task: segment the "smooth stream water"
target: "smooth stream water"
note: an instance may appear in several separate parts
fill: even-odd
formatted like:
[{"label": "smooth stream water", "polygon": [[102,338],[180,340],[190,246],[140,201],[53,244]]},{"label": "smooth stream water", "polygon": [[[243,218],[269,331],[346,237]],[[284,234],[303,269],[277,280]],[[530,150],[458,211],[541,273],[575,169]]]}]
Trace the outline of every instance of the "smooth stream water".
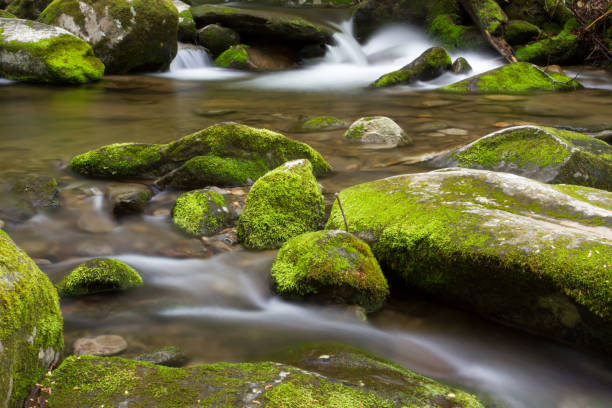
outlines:
[{"label": "smooth stream water", "polygon": [[[354,42],[347,24],[339,23],[337,41],[324,58],[295,71],[249,74],[213,68],[209,57],[197,51],[182,50],[168,74],[108,77],[100,83],[76,88],[33,86],[0,81],[0,174],[4,180],[21,173],[54,175],[60,183],[62,207],[42,212],[24,223],[6,223],[4,229],[33,257],[54,282],[80,262],[93,256],[114,256],[140,270],[146,285],[128,293],[62,301],[67,349],[78,336],[101,334],[121,334],[129,341],[128,357],[157,346],[180,345],[197,362],[260,360],[281,347],[305,341],[336,340],[361,346],[414,370],[477,393],[499,406],[541,408],[612,407],[612,361],[607,357],[578,351],[448,308],[395,288],[387,307],[364,323],[344,308],[285,302],[270,292],[267,275],[276,251],[260,252],[234,251],[206,258],[200,240],[183,236],[172,227],[168,214],[176,193],[156,194],[144,215],[117,220],[111,216],[103,193],[109,182],[82,179],[64,168],[71,156],[105,144],[124,141],[165,143],[215,123],[231,120],[279,131],[315,147],[334,166],[334,174],[321,180],[328,194],[354,184],[393,175],[426,170],[418,160],[464,144],[503,126],[522,122],[592,128],[612,125],[612,78],[603,72],[574,68],[593,88],[566,94],[539,94],[520,96],[470,96],[442,94],[430,89],[458,79],[447,75],[433,83],[376,91],[364,88],[371,80],[408,62],[432,44],[421,31],[408,27],[393,27],[379,33],[363,47]],[[362,116],[386,115],[398,122],[412,137],[415,145],[389,150],[367,149],[344,142],[340,131],[299,134],[289,131],[300,119],[320,115],[333,115],[350,122]],[[500,64],[494,55],[466,55],[478,73]]]}]

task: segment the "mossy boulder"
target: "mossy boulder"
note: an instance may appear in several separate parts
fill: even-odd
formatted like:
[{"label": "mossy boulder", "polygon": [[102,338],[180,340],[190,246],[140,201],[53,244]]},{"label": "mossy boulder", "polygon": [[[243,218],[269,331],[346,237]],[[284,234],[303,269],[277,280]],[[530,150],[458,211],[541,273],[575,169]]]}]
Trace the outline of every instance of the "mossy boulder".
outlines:
[{"label": "mossy boulder", "polygon": [[275,260],[270,273],[276,292],[283,296],[291,298],[312,298],[326,302],[358,305],[370,312],[381,308],[389,292],[387,282],[367,243],[344,231],[318,231],[300,235],[290,239],[282,246]]},{"label": "mossy boulder", "polygon": [[73,297],[89,295],[95,293],[120,291],[138,287],[142,285],[143,281],[138,272],[128,265],[120,261],[109,258],[94,258],[79,265],[62,279],[56,286],[61,297]]},{"label": "mossy boulder", "polygon": [[[231,184],[235,181],[241,182],[260,175],[260,168],[271,170],[290,160],[305,158],[311,161],[315,175],[323,175],[331,171],[331,167],[320,154],[306,144],[294,141],[278,133],[265,129],[259,129],[235,123],[224,123],[212,126],[168,144],[162,145],[127,143],[109,145],[75,156],[70,163],[70,168],[78,173],[86,176],[118,179],[135,178],[155,179],[185,165],[179,174],[188,174],[192,172],[207,184],[190,183],[184,180],[176,183],[176,187],[199,188],[209,186],[211,179],[204,175],[195,174],[201,171],[215,171],[213,176],[220,182]],[[162,178],[160,185],[172,185],[169,181]],[[180,175],[175,174],[169,179],[178,180]],[[200,156],[209,156],[209,159],[193,159]],[[220,161],[216,158],[235,159]],[[222,164],[224,168],[212,168]]]},{"label": "mossy boulder", "polygon": [[44,375],[50,367],[58,362],[63,346],[63,324],[57,292],[45,274],[41,272],[32,259],[16,245],[4,231],[0,230],[0,399],[3,407],[12,408],[21,407],[31,389]]},{"label": "mossy boulder", "polygon": [[331,116],[317,116],[302,121],[290,129],[292,132],[301,133],[305,133],[322,132],[343,129],[347,128],[348,124],[344,121],[335,117]]},{"label": "mossy boulder", "polygon": [[218,24],[232,29],[239,33],[241,39],[248,44],[253,39],[260,41],[264,39],[272,42],[289,46],[295,50],[310,44],[331,44],[333,32],[325,27],[315,24],[302,18],[268,11],[249,9],[242,9],[216,5],[202,5],[192,8],[192,13],[198,26],[205,26],[211,24]]},{"label": "mossy boulder", "polygon": [[181,189],[200,188],[208,186],[226,187],[235,186],[251,185],[260,177],[270,170],[263,160],[253,160],[234,158],[224,158],[216,156],[197,156],[185,162],[185,164],[156,180],[155,185],[160,188],[165,189],[170,188]]},{"label": "mossy boulder", "polygon": [[526,21],[520,20],[510,20],[506,26],[504,34],[504,37],[510,45],[520,45],[525,44],[537,39],[541,34],[540,28]]},{"label": "mossy boulder", "polygon": [[574,63],[578,64],[583,62],[587,49],[578,35],[579,27],[577,21],[573,19],[567,21],[562,31],[555,35],[550,35],[541,40],[522,47],[517,47],[515,52],[516,58],[520,61],[525,61],[543,65],[550,64],[563,64],[568,65]]},{"label": "mossy boulder", "polygon": [[[228,407],[251,406],[307,408],[311,407],[332,408],[398,408],[406,406],[424,408],[442,408],[451,406],[459,408],[481,408],[482,404],[473,396],[412,372],[372,355],[351,348],[340,351],[327,347],[330,352],[334,351],[334,369],[324,374],[280,363],[267,362],[251,363],[220,363],[190,366],[185,368],[173,368],[114,357],[96,357],[90,356],[68,357],[43,384],[42,397],[48,401],[48,408],[68,408],[82,406],[82,401],[87,401],[90,406],[120,406],[126,403],[134,407]],[[347,364],[346,376],[338,365]],[[358,375],[359,367],[364,367]]]},{"label": "mossy boulder", "polygon": [[2,174],[0,185],[0,219],[15,222],[25,221],[36,214],[40,210],[59,207],[59,201],[58,196],[59,192],[57,182],[53,177],[32,175],[19,173],[8,173]]},{"label": "mossy boulder", "polygon": [[462,93],[516,93],[572,91],[583,87],[575,80],[565,75],[554,72],[548,72],[544,69],[530,63],[520,62],[500,67],[492,70],[455,83],[441,88],[440,90],[449,92]]},{"label": "mossy boulder", "polygon": [[104,72],[105,67],[99,59],[95,57],[91,47],[86,43],[65,30],[36,22],[9,18],[0,18],[0,77],[20,81],[65,84],[71,84],[76,85],[100,80]]},{"label": "mossy boulder", "polygon": [[498,3],[494,0],[461,0],[462,4],[468,8],[468,11],[474,13],[473,17],[475,21],[482,30],[494,35],[500,35],[503,31],[505,25],[508,21],[508,17]]},{"label": "mossy boulder", "polygon": [[466,74],[472,71],[473,69],[472,67],[466,59],[462,57],[458,57],[453,63],[451,68],[451,72],[455,74]]},{"label": "mossy boulder", "polygon": [[320,226],[324,219],[325,208],[323,196],[319,185],[313,174],[313,167],[308,160],[302,159],[288,162],[268,173],[255,182],[248,194],[243,212],[239,218],[237,232],[239,239],[245,247],[252,249],[269,249],[281,247],[285,241],[301,234],[317,230]]},{"label": "mossy boulder", "polygon": [[213,235],[230,224],[235,217],[225,199],[222,195],[214,191],[208,190],[196,190],[179,195],[177,199],[172,211],[173,223],[180,229],[186,233],[193,236],[209,236]]},{"label": "mossy boulder", "polygon": [[445,49],[441,47],[432,47],[424,52],[416,59],[401,69],[384,75],[369,85],[377,88],[403,84],[409,84],[418,81],[428,81],[436,78],[447,72],[451,69],[452,63],[451,57]]},{"label": "mossy boulder", "polygon": [[191,11],[191,7],[187,4],[179,0],[172,0],[172,2],[176,8],[178,13],[178,40],[182,42],[195,43],[198,38],[197,29],[196,24]]},{"label": "mossy boulder", "polygon": [[612,191],[612,147],[600,140],[575,132],[546,127],[530,126],[520,126],[501,130],[485,136],[468,145],[434,159],[432,163],[439,167],[461,167],[492,170],[512,173],[544,182],[556,184],[561,183],[587,186]]},{"label": "mossy boulder", "polygon": [[428,26],[427,31],[438,43],[450,49],[474,49],[483,48],[483,42],[481,34],[475,26],[471,25],[464,25],[457,23],[458,17],[456,14],[441,14],[436,16]]},{"label": "mossy boulder", "polygon": [[39,21],[66,29],[87,42],[92,46],[95,54],[105,65],[108,74],[122,74],[133,72],[162,71],[167,68],[177,53],[178,13],[177,9],[170,0],[54,0],[40,15]]},{"label": "mossy boulder", "polygon": [[386,147],[394,147],[406,145],[412,143],[410,136],[396,123],[392,119],[381,116],[359,118],[347,130],[344,134],[344,139],[352,142],[375,145]]},{"label": "mossy boulder", "polygon": [[[612,352],[609,339],[612,334],[612,271],[609,261],[612,257],[612,211],[580,199],[580,194],[565,194],[566,187],[556,187],[512,174],[470,169],[447,169],[428,173],[398,176],[359,185],[342,191],[340,197],[352,233],[367,240],[388,279],[404,282],[406,286],[460,307],[473,310],[487,317],[563,341]],[[326,228],[337,229],[345,224],[336,202]]]},{"label": "mossy boulder", "polygon": [[240,44],[240,37],[238,33],[232,29],[221,26],[217,24],[210,24],[197,31],[198,43],[206,48],[211,52],[213,56],[218,56],[231,47]]},{"label": "mossy boulder", "polygon": [[18,18],[15,15],[5,10],[0,10],[0,18]]},{"label": "mossy boulder", "polygon": [[257,70],[256,64],[250,59],[248,51],[250,47],[248,45],[238,44],[227,49],[218,56],[215,61],[215,65],[222,68],[227,68],[243,70]]}]

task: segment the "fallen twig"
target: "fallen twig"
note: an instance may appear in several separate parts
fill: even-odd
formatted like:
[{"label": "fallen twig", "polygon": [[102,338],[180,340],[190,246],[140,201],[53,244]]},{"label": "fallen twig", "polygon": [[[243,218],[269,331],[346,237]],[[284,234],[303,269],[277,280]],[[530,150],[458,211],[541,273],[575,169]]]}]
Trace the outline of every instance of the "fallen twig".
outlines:
[{"label": "fallen twig", "polygon": [[344,220],[346,232],[349,232],[349,228],[346,216],[342,205],[341,200],[338,193],[336,193],[335,196],[338,202],[341,213]]}]

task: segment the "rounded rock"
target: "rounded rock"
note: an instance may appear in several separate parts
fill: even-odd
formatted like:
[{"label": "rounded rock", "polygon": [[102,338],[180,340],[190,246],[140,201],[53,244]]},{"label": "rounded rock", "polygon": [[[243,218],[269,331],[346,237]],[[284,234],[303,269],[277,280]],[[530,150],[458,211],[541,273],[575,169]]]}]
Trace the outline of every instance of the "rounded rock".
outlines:
[{"label": "rounded rock", "polygon": [[216,57],[232,46],[240,44],[240,35],[235,31],[217,24],[210,24],[197,31],[198,43],[206,48]]},{"label": "rounded rock", "polygon": [[95,258],[79,265],[67,275],[57,284],[58,291],[61,297],[81,296],[95,293],[124,290],[141,286],[143,282],[139,274],[130,266],[122,262],[109,258]]},{"label": "rounded rock", "polygon": [[173,221],[178,228],[190,235],[195,236],[211,236],[225,227],[229,224],[233,218],[225,199],[221,194],[210,190],[197,190],[185,193],[179,196],[172,211]]},{"label": "rounded rock", "polygon": [[116,335],[103,335],[92,338],[80,338],[75,341],[74,346],[74,354],[77,356],[84,355],[107,356],[111,356],[119,354],[127,349],[128,344],[123,337]]},{"label": "rounded rock", "polygon": [[395,147],[410,144],[413,142],[399,125],[389,118],[380,116],[374,117],[366,117],[359,119],[353,123],[345,133],[343,137],[347,140],[367,144],[385,145],[389,147]]}]

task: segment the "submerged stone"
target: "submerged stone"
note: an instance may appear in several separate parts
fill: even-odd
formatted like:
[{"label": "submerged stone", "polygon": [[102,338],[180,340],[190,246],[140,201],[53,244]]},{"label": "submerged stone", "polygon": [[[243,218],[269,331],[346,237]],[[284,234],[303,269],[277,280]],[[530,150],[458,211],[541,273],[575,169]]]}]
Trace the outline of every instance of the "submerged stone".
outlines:
[{"label": "submerged stone", "polygon": [[332,116],[318,116],[303,121],[298,124],[291,129],[292,132],[304,133],[317,132],[329,131],[341,129],[345,129],[348,125],[345,121]]},{"label": "submerged stone", "polygon": [[445,91],[461,93],[524,93],[538,91],[569,91],[583,88],[579,83],[566,75],[545,71],[545,69],[526,62],[520,62],[498,68],[472,77],[453,84],[442,87],[440,90]]},{"label": "submerged stone", "polygon": [[52,177],[44,176],[37,176],[19,173],[9,174],[2,174],[2,181],[0,181],[0,218],[8,221],[17,222],[24,221],[35,215],[37,211],[46,209],[59,207],[59,202],[58,195],[59,193],[57,181]]},{"label": "submerged stone", "polygon": [[289,240],[281,247],[270,273],[276,291],[283,296],[293,298],[312,298],[334,303],[356,304],[363,307],[370,312],[379,309],[383,304],[389,292],[387,281],[367,244],[349,233],[342,231],[318,231],[300,235]]},{"label": "submerged stone", "polygon": [[[320,346],[310,353],[295,351],[288,357],[303,356],[298,363],[304,362],[304,369],[295,366],[271,362],[249,363],[218,363],[175,368],[113,357],[102,358],[90,356],[68,357],[43,384],[43,397],[48,401],[48,408],[76,408],[86,401],[92,406],[120,406],[127,403],[135,407],[233,407],[248,406],[310,408],[391,408],[412,407],[445,408],[450,406],[460,408],[482,408],[482,404],[472,395],[419,375],[377,357],[353,348],[334,346]],[[329,369],[309,363],[309,355],[326,349],[331,355]]]},{"label": "submerged stone", "polygon": [[50,367],[58,362],[63,346],[63,324],[57,292],[45,274],[41,272],[32,259],[15,244],[4,231],[0,230],[0,400],[5,407],[23,406],[23,402],[33,386],[41,379]]},{"label": "submerged stone", "polygon": [[[562,192],[566,187],[559,188],[512,174],[470,169],[447,169],[428,173],[398,176],[359,185],[343,190],[340,195],[351,233],[368,240],[376,257],[387,276],[444,301],[475,311],[487,317],[563,341],[612,352],[609,341],[612,331],[612,233],[612,211],[583,201],[580,194],[569,195]],[[327,225],[328,229],[342,228],[344,221],[336,202]]]},{"label": "submerged stone", "polygon": [[132,214],[136,214],[144,212],[145,207],[152,196],[151,190],[146,185],[131,183],[126,183],[124,184],[114,184],[109,186],[107,193],[112,205],[113,213],[118,216]]},{"label": "submerged stone", "polygon": [[402,84],[409,84],[418,81],[428,81],[436,78],[440,76],[451,69],[452,63],[451,57],[445,49],[441,47],[434,47],[425,51],[416,59],[409,64],[398,70],[384,75],[369,85],[375,87],[384,87]]},{"label": "submerged stone", "polygon": [[65,30],[37,22],[10,18],[0,18],[0,77],[19,81],[66,84],[81,84],[100,80],[104,72],[105,67],[99,59],[95,57],[92,48],[86,43]]},{"label": "submerged stone", "polygon": [[96,55],[105,65],[108,74],[124,74],[130,72],[145,72],[166,70],[177,53],[177,38],[179,17],[177,9],[170,0],[55,0],[40,14],[40,21],[66,29],[91,45]]},{"label": "submerged stone", "polygon": [[95,258],[81,264],[64,277],[56,286],[61,297],[72,297],[81,296],[104,292],[121,291],[141,286],[143,282],[138,272],[128,265],[115,259],[107,258]]},{"label": "submerged stone", "polygon": [[173,223],[180,229],[189,235],[198,236],[210,236],[229,226],[235,217],[225,199],[222,195],[214,191],[208,190],[197,190],[180,195],[177,200],[172,211]]},{"label": "submerged stone", "polygon": [[402,146],[413,143],[411,139],[398,124],[390,118],[379,116],[361,118],[354,122],[344,134],[344,139],[354,142],[392,147]]},{"label": "submerged stone", "polygon": [[612,191],[612,147],[600,140],[575,132],[547,127],[529,126],[519,126],[501,130],[483,137],[468,145],[434,159],[431,163],[439,167],[462,167],[509,172],[548,183],[563,183],[588,186]]},{"label": "submerged stone", "polygon": [[238,221],[237,234],[242,244],[246,247],[252,249],[271,249],[281,247],[286,240],[301,234],[317,230],[324,219],[325,208],[323,195],[316,179],[313,174],[313,167],[309,161],[303,159],[286,163],[268,173],[255,182],[247,196],[244,209]]}]

